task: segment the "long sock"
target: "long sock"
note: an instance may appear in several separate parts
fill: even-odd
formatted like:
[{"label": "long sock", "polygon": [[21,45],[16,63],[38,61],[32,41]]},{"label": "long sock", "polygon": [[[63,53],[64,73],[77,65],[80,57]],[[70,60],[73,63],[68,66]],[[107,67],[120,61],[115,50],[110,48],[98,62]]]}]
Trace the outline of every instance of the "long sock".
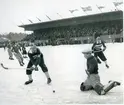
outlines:
[{"label": "long sock", "polygon": [[50,76],[48,72],[44,72],[48,80],[49,77],[50,79]]},{"label": "long sock", "polygon": [[32,75],[28,75],[29,80],[33,80],[32,77]]},{"label": "long sock", "polygon": [[105,62],[104,60],[105,65],[108,65],[106,60]]}]

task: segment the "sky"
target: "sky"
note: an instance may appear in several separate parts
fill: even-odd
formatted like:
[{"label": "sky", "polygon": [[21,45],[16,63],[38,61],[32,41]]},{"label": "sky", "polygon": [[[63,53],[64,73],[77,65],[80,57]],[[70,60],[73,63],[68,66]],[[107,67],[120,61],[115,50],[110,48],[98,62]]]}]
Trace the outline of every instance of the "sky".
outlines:
[{"label": "sky", "polygon": [[[74,17],[88,15],[93,14],[100,13],[100,11],[97,7],[96,5],[100,6],[104,6],[106,7],[102,9],[102,12],[114,11],[115,9],[113,2],[120,2],[124,0],[0,0],[0,34],[2,34],[11,32],[15,32],[19,33],[20,32],[25,33],[24,29],[17,26],[24,24],[31,24],[29,20],[30,19],[33,23],[37,23],[40,21],[36,18],[39,18],[42,22],[49,21],[49,20],[46,16],[46,15],[50,17],[53,20],[58,20],[58,19]],[[87,12],[87,15],[86,13],[82,11],[81,7],[88,7],[86,6],[90,6],[92,7],[92,11]],[[74,12],[73,13],[72,15],[69,11],[69,10],[73,10],[75,9],[79,10]],[[121,6],[118,6],[118,9],[123,9],[123,5],[119,5]],[[59,15],[57,14],[58,12],[59,14]]]}]

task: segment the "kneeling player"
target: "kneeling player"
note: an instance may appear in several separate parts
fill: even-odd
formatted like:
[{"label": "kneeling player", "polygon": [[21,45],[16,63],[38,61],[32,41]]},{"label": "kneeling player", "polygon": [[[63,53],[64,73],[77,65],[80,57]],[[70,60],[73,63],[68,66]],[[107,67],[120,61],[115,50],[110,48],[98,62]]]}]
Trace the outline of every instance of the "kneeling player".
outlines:
[{"label": "kneeling player", "polygon": [[[40,52],[39,48],[37,48],[34,44],[29,50],[28,55],[30,59],[30,60],[27,67],[26,74],[28,75],[29,79],[29,80],[25,82],[25,85],[29,84],[33,82],[32,75],[32,71],[35,69],[37,72],[38,70],[37,66],[39,65],[40,66],[42,70],[45,74],[47,78],[47,84],[51,83],[51,79],[49,75],[48,70],[44,62],[43,54]],[[34,64],[34,68],[33,66]]]},{"label": "kneeling player", "polygon": [[102,95],[104,95],[110,90],[114,87],[118,85],[120,85],[120,83],[116,81],[110,81],[105,87],[102,83],[101,85],[99,74],[98,76],[98,65],[96,60],[94,56],[91,55],[92,51],[88,50],[81,53],[85,54],[84,55],[84,56],[87,60],[87,68],[86,72],[88,76],[86,80],[85,81],[81,83],[80,88],[81,91],[87,91],[93,89],[95,90],[97,94]]}]

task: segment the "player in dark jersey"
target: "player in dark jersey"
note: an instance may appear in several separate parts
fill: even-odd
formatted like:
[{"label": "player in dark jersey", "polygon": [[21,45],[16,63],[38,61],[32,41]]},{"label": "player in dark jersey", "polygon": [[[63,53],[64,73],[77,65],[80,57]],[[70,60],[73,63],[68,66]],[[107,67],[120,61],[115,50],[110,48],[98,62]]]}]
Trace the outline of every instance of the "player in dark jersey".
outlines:
[{"label": "player in dark jersey", "polygon": [[120,85],[120,82],[114,81],[109,81],[107,85],[103,86],[105,85],[101,84],[100,79],[98,72],[98,65],[96,60],[94,56],[93,57],[91,53],[93,52],[90,50],[86,50],[82,52],[84,55],[84,56],[87,60],[87,71],[86,69],[87,79],[83,82],[82,82],[80,86],[80,90],[83,91],[94,90],[97,94],[102,95],[104,95],[114,87]]},{"label": "player in dark jersey", "polygon": [[[105,65],[108,69],[109,67],[107,63],[107,60],[104,54],[103,51],[105,51],[106,49],[105,43],[100,38],[100,36],[97,37],[95,43],[93,44],[92,48],[94,55],[96,57],[98,63],[101,63],[100,59],[101,59],[102,61],[104,61]],[[100,57],[98,58],[98,57]],[[101,58],[99,59],[99,58]]]},{"label": "player in dark jersey", "polygon": [[28,75],[29,80],[25,82],[25,85],[29,84],[33,82],[32,75],[32,71],[34,70],[38,71],[38,67],[37,66],[39,65],[44,73],[45,73],[45,75],[47,79],[47,84],[51,83],[51,79],[48,72],[48,68],[46,66],[44,62],[43,54],[41,53],[39,48],[38,48],[34,45],[29,49],[28,53],[28,57],[29,55],[30,60],[27,66],[26,74]]}]

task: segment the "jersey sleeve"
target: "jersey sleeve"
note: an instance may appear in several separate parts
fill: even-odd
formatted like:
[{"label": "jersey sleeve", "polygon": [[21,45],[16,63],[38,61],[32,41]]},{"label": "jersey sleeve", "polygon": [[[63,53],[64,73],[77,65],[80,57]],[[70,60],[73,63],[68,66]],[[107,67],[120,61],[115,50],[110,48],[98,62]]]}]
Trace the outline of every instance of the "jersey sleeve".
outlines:
[{"label": "jersey sleeve", "polygon": [[92,47],[92,49],[93,51],[96,44],[95,42]]},{"label": "jersey sleeve", "polygon": [[106,47],[104,40],[103,42],[102,40],[102,44],[105,49]]}]

